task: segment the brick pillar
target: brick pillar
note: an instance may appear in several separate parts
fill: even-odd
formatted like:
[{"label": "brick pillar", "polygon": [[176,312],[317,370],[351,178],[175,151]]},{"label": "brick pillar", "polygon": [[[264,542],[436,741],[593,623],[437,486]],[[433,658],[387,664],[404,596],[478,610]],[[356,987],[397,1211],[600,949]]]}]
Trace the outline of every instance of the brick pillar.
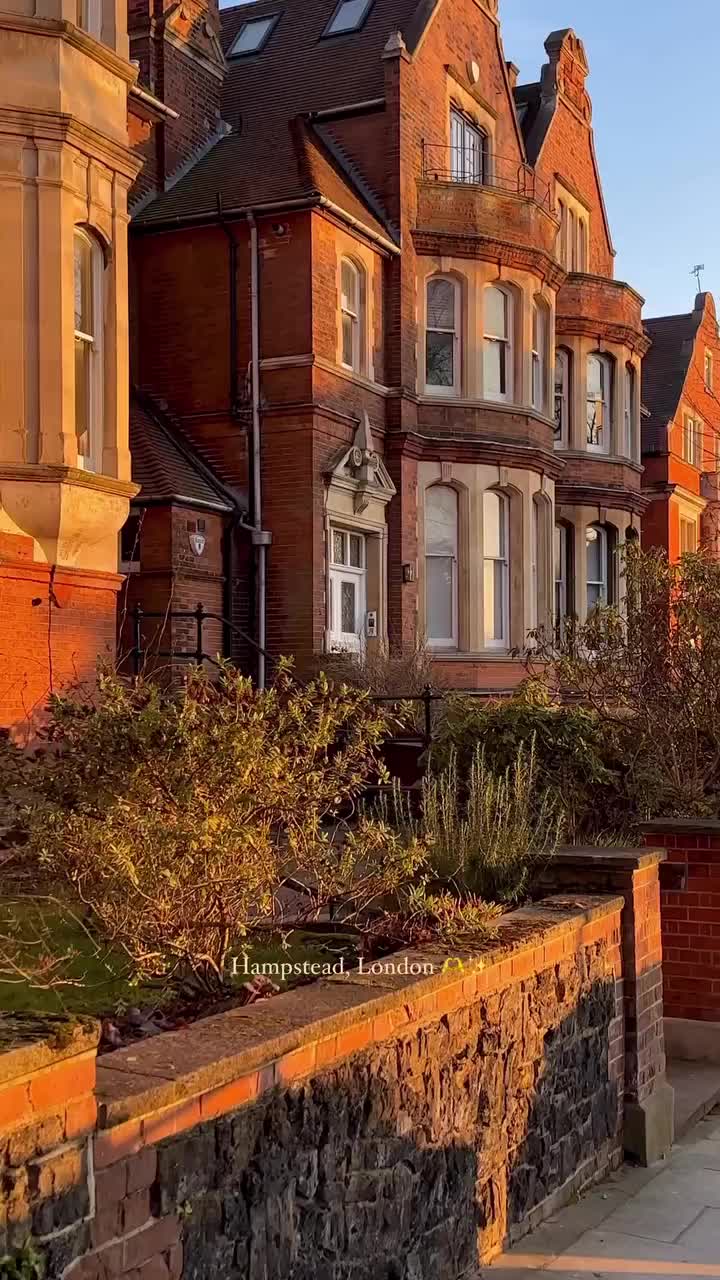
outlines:
[{"label": "brick pillar", "polygon": [[543,883],[557,890],[622,894],[625,904],[622,919],[623,992],[625,1031],[625,1098],[624,1151],[648,1165],[661,1157],[672,1145],[674,1130],[673,1090],[666,1080],[663,1016],[663,984],[659,868],[667,853],[660,849],[632,849],[571,848],[560,850],[544,874]]}]

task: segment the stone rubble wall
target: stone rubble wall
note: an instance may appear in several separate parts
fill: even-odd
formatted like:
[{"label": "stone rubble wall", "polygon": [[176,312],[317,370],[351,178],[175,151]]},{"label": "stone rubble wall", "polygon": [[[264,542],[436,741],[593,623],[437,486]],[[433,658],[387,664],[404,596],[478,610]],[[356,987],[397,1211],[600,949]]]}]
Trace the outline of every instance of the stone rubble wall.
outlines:
[{"label": "stone rubble wall", "polygon": [[426,947],[394,956],[395,969],[330,977],[251,1007],[234,1009],[103,1057],[95,1064],[96,1032],[61,1050],[46,1044],[0,1056],[0,1144],[7,1243],[18,1244],[30,1231],[47,1253],[49,1280],[395,1280],[453,1280],[531,1228],[622,1159],[624,1039],[621,898],[582,895],[550,898],[502,918],[498,938],[477,954],[446,965],[448,952]]}]

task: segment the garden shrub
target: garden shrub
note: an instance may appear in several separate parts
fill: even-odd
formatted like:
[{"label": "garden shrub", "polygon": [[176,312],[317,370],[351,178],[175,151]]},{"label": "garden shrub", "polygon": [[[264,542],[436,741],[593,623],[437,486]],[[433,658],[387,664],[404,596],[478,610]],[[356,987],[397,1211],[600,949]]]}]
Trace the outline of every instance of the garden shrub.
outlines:
[{"label": "garden shrub", "polygon": [[516,766],[519,752],[533,757],[533,788],[527,802],[540,816],[548,809],[562,811],[564,838],[571,843],[596,843],[606,837],[632,839],[635,802],[625,765],[625,732],[620,727],[607,725],[596,710],[578,705],[558,706],[537,681],[528,681],[511,699],[491,702],[461,695],[450,696],[437,718],[430,760],[430,773],[437,778],[452,765],[460,780],[471,778],[478,751],[482,751],[483,771],[502,779]]}]

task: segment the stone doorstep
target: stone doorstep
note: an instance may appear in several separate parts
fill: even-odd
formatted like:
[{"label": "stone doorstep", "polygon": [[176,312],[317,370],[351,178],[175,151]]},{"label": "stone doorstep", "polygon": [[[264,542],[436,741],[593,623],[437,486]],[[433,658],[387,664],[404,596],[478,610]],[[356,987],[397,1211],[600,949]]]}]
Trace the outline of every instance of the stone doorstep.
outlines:
[{"label": "stone doorstep", "polygon": [[[354,974],[329,978],[273,998],[268,1002],[218,1014],[185,1028],[113,1053],[97,1063],[98,1139],[104,1131],[125,1124],[129,1146],[135,1151],[153,1138],[144,1135],[138,1122],[146,1115],[161,1123],[158,1111],[172,1112],[214,1090],[258,1077],[256,1092],[300,1076],[388,1035],[471,1002],[480,989],[488,994],[557,962],[565,953],[604,935],[606,917],[622,912],[623,900],[615,896],[559,894],[500,918],[501,941],[475,953],[464,953],[465,962],[482,961],[482,969],[468,974],[454,969],[429,975]],[[397,952],[392,958],[395,963],[444,963],[448,953],[435,947]],[[312,1063],[308,1050],[316,1050]]]}]

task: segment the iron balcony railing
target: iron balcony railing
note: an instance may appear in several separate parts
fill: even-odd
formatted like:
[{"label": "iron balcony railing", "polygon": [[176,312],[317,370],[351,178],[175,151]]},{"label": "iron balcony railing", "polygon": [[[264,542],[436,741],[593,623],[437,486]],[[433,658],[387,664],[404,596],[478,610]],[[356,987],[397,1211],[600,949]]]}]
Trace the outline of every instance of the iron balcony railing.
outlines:
[{"label": "iron balcony railing", "polygon": [[422,173],[425,180],[491,188],[522,196],[533,201],[550,212],[553,207],[550,186],[539,178],[531,166],[516,159],[494,155],[490,156],[474,147],[466,146],[451,146],[431,143],[422,140]]}]

